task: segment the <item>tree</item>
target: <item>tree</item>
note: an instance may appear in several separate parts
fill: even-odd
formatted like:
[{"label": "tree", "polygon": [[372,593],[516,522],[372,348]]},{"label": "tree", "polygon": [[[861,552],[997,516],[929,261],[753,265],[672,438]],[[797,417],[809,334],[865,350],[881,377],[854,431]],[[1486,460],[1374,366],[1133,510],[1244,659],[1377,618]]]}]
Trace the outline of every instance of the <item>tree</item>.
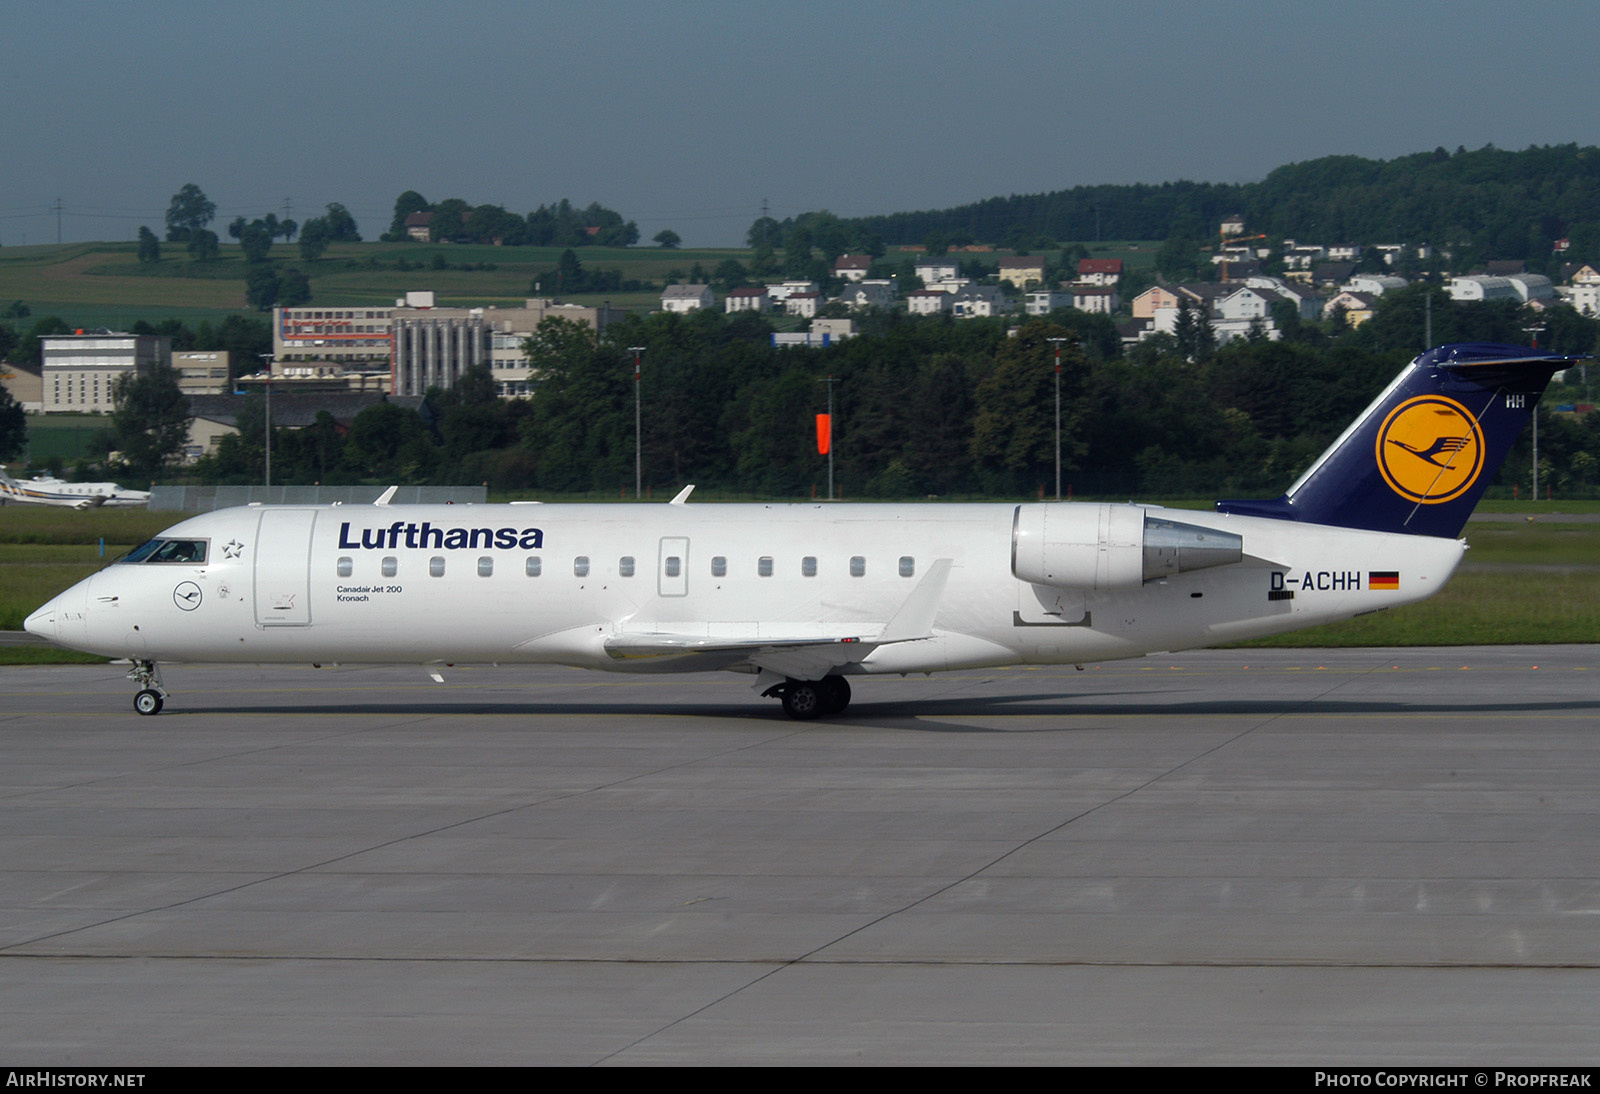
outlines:
[{"label": "tree", "polygon": [[188,245],[188,252],[195,261],[204,262],[216,259],[220,251],[218,239],[215,233],[205,229],[195,229],[187,235]]},{"label": "tree", "polygon": [[27,421],[21,405],[15,399],[7,388],[0,386],[0,460],[10,460],[21,456],[27,445]]},{"label": "tree", "polygon": [[753,222],[747,233],[746,245],[753,249],[765,246],[774,249],[781,247],[783,242],[783,231],[779,222],[770,217],[762,217]]},{"label": "tree", "polygon": [[168,366],[160,366],[142,374],[124,373],[114,387],[113,433],[124,460],[139,477],[153,477],[180,452],[187,438],[189,418],[188,400],[180,390],[177,372]]},{"label": "tree", "polygon": [[361,242],[362,238],[360,234],[355,220],[342,204],[331,203],[327,205],[326,220],[329,242]]},{"label": "tree", "polygon": [[196,184],[190,183],[182,187],[172,198],[166,216],[168,242],[187,242],[193,233],[202,229],[215,217],[216,205],[209,200]]},{"label": "tree", "polygon": [[142,264],[153,265],[160,262],[160,244],[154,233],[146,226],[142,226],[139,231],[138,238],[138,261]]},{"label": "tree", "polygon": [[269,310],[278,303],[280,287],[278,274],[269,266],[261,266],[250,270],[246,278],[246,297],[249,304],[259,310],[264,311]]},{"label": "tree", "polygon": [[257,220],[243,227],[237,236],[247,262],[252,263],[260,263],[266,260],[270,251],[276,230],[276,224],[269,225],[261,220]]},{"label": "tree", "polygon": [[278,301],[280,306],[287,307],[303,306],[311,301],[311,289],[309,280],[306,275],[297,269],[283,270],[278,279]]},{"label": "tree", "polygon": [[652,240],[663,249],[675,249],[681,244],[681,237],[674,231],[667,229],[656,234]]},{"label": "tree", "polygon": [[329,243],[329,233],[326,218],[313,218],[304,224],[300,232],[299,248],[302,259],[308,262],[317,260],[326,250]]}]

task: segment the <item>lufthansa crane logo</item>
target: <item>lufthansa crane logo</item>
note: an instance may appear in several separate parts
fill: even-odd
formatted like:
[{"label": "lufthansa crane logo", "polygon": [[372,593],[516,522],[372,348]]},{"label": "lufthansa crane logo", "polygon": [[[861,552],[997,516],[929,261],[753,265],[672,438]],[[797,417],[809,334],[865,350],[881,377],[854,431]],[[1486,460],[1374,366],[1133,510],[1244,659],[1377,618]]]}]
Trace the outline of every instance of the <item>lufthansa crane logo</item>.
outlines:
[{"label": "lufthansa crane logo", "polygon": [[1390,487],[1405,498],[1424,504],[1438,504],[1454,500],[1471,487],[1482,471],[1485,457],[1483,432],[1470,412],[1460,403],[1441,395],[1426,395],[1404,401],[1389,414],[1378,431],[1375,456],[1381,474]]}]

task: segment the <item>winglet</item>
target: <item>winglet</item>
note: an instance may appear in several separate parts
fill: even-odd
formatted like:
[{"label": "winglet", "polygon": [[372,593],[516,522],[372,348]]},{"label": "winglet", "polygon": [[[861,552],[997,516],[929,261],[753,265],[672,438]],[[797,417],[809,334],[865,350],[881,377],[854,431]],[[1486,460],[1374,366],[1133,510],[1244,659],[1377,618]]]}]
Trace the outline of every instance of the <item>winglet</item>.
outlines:
[{"label": "winglet", "polygon": [[688,484],[668,503],[672,505],[684,505],[695,488],[695,484]]},{"label": "winglet", "polygon": [[374,506],[388,506],[398,490],[398,485],[392,485],[379,496],[373,503]]},{"label": "winglet", "polygon": [[952,564],[950,558],[942,558],[935,561],[875,641],[882,643],[906,641],[932,637],[932,628]]}]

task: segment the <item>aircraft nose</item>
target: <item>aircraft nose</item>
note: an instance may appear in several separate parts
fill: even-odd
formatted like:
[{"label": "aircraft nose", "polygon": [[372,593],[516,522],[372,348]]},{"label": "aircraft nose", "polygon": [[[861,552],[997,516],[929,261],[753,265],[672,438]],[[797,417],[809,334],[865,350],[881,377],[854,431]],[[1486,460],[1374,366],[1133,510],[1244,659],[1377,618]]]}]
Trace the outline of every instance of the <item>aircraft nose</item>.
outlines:
[{"label": "aircraft nose", "polygon": [[32,613],[24,621],[24,628],[27,632],[53,641],[57,634],[57,618],[59,598],[55,598]]}]

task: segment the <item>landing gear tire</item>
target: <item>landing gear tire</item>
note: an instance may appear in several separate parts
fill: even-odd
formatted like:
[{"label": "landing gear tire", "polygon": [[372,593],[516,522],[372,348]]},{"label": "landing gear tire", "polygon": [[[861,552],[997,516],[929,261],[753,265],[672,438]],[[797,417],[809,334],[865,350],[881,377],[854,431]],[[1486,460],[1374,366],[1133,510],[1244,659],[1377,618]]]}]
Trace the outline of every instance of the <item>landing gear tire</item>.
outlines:
[{"label": "landing gear tire", "polygon": [[783,709],[788,716],[796,720],[813,720],[823,713],[822,689],[819,683],[810,681],[792,681],[783,692],[782,699]]},{"label": "landing gear tire", "polygon": [[162,686],[159,669],[153,661],[137,660],[132,663],[127,677],[136,683],[139,689],[134,698],[134,709],[141,715],[153,715],[160,712],[164,704],[165,692]]},{"label": "landing gear tire", "polygon": [[818,682],[822,700],[822,716],[830,716],[841,713],[849,705],[851,698],[851,686],[843,676],[831,675]]}]

